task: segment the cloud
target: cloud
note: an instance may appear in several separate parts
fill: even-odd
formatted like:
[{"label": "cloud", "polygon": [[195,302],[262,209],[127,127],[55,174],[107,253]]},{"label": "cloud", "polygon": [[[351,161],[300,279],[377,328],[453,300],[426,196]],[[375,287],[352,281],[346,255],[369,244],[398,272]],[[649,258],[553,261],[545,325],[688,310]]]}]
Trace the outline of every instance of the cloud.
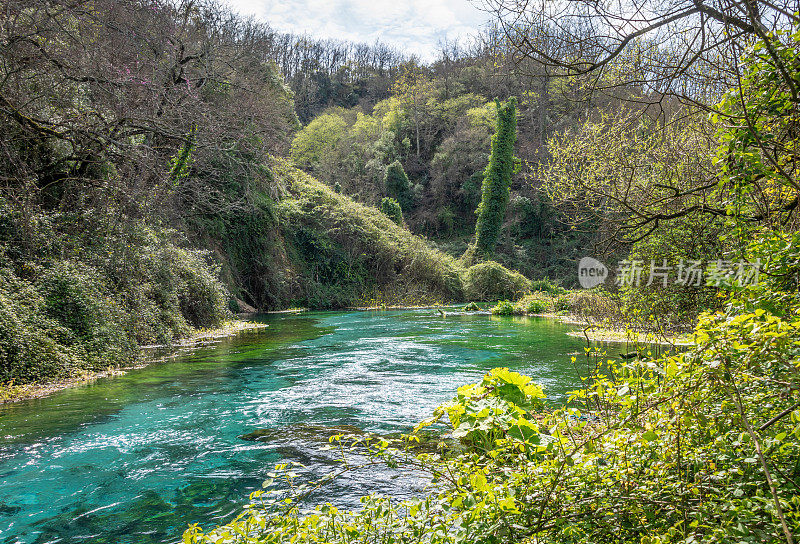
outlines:
[{"label": "cloud", "polygon": [[436,45],[439,40],[463,38],[476,34],[490,17],[466,0],[228,0],[228,4],[236,11],[266,22],[275,29],[322,38],[332,38],[357,42],[373,43],[377,40],[394,46],[410,54],[415,54],[424,60],[432,60],[436,55]]}]

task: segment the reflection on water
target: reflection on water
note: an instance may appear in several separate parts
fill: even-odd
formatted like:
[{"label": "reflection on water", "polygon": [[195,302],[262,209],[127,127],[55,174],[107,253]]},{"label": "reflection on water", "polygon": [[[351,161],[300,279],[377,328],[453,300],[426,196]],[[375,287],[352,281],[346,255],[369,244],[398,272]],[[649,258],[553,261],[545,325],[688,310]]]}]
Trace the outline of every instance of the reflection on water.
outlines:
[{"label": "reflection on water", "polygon": [[[429,414],[433,407],[451,397],[458,385],[479,380],[488,369],[502,365],[533,376],[556,403],[580,382],[568,355],[582,350],[582,342],[565,334],[569,327],[546,319],[524,320],[449,313],[444,319],[434,310],[388,312],[336,312],[264,316],[268,329],[249,333],[195,353],[33,401],[0,407],[0,544],[75,542],[110,543],[175,543],[189,522],[208,526],[226,521],[239,511],[249,493],[258,488],[276,462],[294,460],[306,466],[310,475],[321,476],[335,464],[335,453],[320,450],[321,439],[310,430],[324,426],[353,426],[373,432],[402,432]],[[423,483],[412,478],[399,478],[386,468],[350,474],[313,498],[355,508],[359,495],[390,491],[408,496],[421,492]],[[272,429],[266,441],[243,440],[241,436],[259,429]]]}]

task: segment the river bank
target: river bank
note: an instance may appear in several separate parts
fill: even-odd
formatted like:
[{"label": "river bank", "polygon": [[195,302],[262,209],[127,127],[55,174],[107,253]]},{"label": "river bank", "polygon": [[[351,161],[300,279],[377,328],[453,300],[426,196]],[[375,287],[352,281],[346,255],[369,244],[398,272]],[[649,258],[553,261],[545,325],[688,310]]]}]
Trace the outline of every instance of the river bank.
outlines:
[{"label": "river bank", "polygon": [[122,375],[129,371],[174,357],[181,353],[217,343],[223,339],[237,335],[243,332],[267,328],[266,324],[257,323],[240,320],[225,322],[221,327],[210,329],[204,329],[198,330],[190,336],[170,344],[141,346],[143,354],[141,360],[133,361],[128,365],[108,368],[100,371],[84,371],[74,376],[58,381],[40,384],[0,384],[0,404],[10,403],[29,399],[42,398],[64,389],[87,384],[102,378]]},{"label": "river bank", "polygon": [[591,342],[606,342],[640,344],[648,345],[671,346],[689,346],[695,344],[690,335],[667,332],[663,334],[650,333],[610,329],[606,329],[599,327],[591,327],[581,331],[574,331],[567,333],[570,336],[587,339]]}]

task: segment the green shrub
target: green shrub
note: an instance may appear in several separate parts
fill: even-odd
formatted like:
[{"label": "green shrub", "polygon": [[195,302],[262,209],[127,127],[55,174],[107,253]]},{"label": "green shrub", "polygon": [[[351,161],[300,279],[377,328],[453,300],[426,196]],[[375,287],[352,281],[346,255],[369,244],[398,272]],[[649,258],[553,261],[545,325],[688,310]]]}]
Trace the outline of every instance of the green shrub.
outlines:
[{"label": "green shrub", "polygon": [[554,300],[554,309],[556,312],[560,312],[571,311],[572,307],[569,296],[565,295],[561,295]]},{"label": "green shrub", "polygon": [[529,314],[539,314],[544,312],[548,309],[548,304],[542,300],[533,299],[528,301],[525,307],[525,312]]},{"label": "green shrub", "polygon": [[396,200],[403,210],[408,210],[411,205],[411,185],[402,165],[399,161],[395,161],[386,168],[384,180],[385,188],[388,195]]},{"label": "green shrub", "polygon": [[499,301],[491,310],[492,315],[504,316],[510,316],[515,314],[515,308],[513,304],[507,300],[503,301]]},{"label": "green shrub", "polygon": [[179,248],[168,248],[165,252],[171,260],[171,266],[177,282],[176,291],[181,315],[193,328],[206,328],[213,327],[223,321],[227,314],[226,309],[227,294],[224,288],[218,280],[218,271],[202,262],[202,253],[194,252]]},{"label": "green shrub", "polygon": [[527,427],[523,422],[526,416],[540,413],[544,408],[545,393],[540,386],[532,382],[530,378],[504,368],[495,368],[485,374],[481,382],[459,387],[455,398],[435,409],[432,417],[422,422],[414,429],[415,433],[446,416],[452,428],[452,436],[471,448],[480,452],[488,452],[494,450],[496,440],[529,437],[535,433],[534,426]]},{"label": "green shrub", "polygon": [[[168,342],[191,333],[192,327],[213,327],[227,315],[227,295],[217,277],[217,271],[206,263],[204,254],[178,247],[171,240],[173,232],[147,228],[136,222],[105,227],[103,237],[94,236],[91,225],[78,234],[60,235],[61,225],[50,219],[35,227],[46,234],[54,251],[42,250],[39,260],[14,252],[10,260],[0,240],[0,382],[13,381],[18,384],[48,381],[113,366],[133,363],[139,355],[139,345]],[[75,256],[66,260],[60,254]]]},{"label": "green shrub", "polygon": [[550,310],[552,307],[552,299],[540,292],[527,295],[514,304],[514,311],[515,315],[540,314]]},{"label": "green shrub", "polygon": [[531,300],[528,304],[526,308],[526,312],[530,314],[538,314],[546,311],[547,307],[547,303],[543,301],[539,300]]},{"label": "green shrub", "polygon": [[584,320],[593,321],[603,321],[609,324],[624,324],[619,298],[608,293],[600,289],[596,288],[591,290],[582,290],[569,293],[566,297],[570,313]]},{"label": "green shrub", "polygon": [[380,211],[383,213],[398,225],[402,225],[403,221],[403,216],[401,206],[396,199],[388,197],[384,197],[381,202],[380,207]]},{"label": "green shrub", "polygon": [[473,302],[469,302],[463,309],[465,311],[477,311],[481,310],[477,303]]},{"label": "green shrub", "polygon": [[517,299],[530,291],[530,281],[517,272],[511,271],[494,261],[487,261],[470,267],[464,274],[464,287],[466,298],[478,301],[485,301],[503,299]]},{"label": "green shrub", "polygon": [[44,299],[44,313],[62,326],[67,334],[62,334],[59,340],[68,346],[79,345],[90,366],[98,368],[121,363],[135,352],[135,345],[129,332],[124,327],[124,312],[115,296],[107,286],[107,279],[96,269],[85,264],[66,261],[57,261],[49,268],[43,270],[35,284]]},{"label": "green shrub", "polygon": [[80,343],[76,341],[74,332],[66,328],[48,315],[44,297],[32,284],[15,276],[9,269],[0,269],[0,284],[0,383],[13,382],[20,384],[58,379],[68,376],[77,369],[90,364],[86,351]]},{"label": "green shrub", "polygon": [[535,280],[531,280],[531,291],[536,292],[543,292],[554,296],[566,293],[566,289],[555,283],[553,283],[550,279],[546,278],[545,279]]}]

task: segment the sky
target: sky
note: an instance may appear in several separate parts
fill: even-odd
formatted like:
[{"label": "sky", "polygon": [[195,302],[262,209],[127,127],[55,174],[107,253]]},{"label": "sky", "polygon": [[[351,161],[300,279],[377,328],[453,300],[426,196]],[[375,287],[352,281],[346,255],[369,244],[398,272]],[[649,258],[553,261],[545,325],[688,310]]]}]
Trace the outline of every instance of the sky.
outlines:
[{"label": "sky", "polygon": [[252,15],[258,20],[268,23],[273,29],[323,38],[331,38],[372,44],[377,40],[396,47],[408,54],[415,54],[424,61],[433,60],[436,56],[437,43],[442,39],[466,38],[475,34],[489,19],[489,15],[479,9],[468,0],[226,0],[229,6],[243,15]]}]

